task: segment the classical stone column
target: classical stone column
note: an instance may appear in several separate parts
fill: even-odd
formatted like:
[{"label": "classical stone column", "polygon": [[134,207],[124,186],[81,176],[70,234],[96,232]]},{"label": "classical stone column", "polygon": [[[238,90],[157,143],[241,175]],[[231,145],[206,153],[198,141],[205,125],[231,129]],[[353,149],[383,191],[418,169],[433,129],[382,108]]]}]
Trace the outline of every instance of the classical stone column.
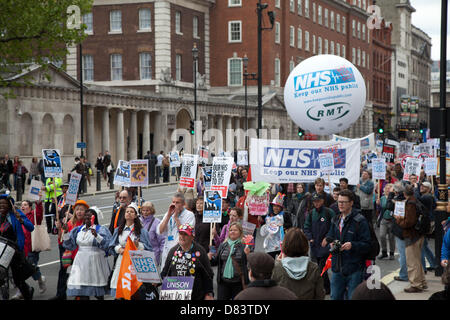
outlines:
[{"label": "classical stone column", "polygon": [[150,112],[146,111],[144,111],[143,118],[143,133],[142,131],[143,137],[143,155],[144,157],[147,153],[147,151],[150,151]]},{"label": "classical stone column", "polygon": [[129,155],[130,153],[130,159],[128,160],[132,160],[137,159],[137,111],[135,110],[131,110],[129,133],[130,142],[129,144],[130,150]]},{"label": "classical stone column", "polygon": [[225,136],[223,132],[223,118],[221,115],[217,115],[216,117],[217,125],[217,131],[220,135],[220,137],[216,137],[216,154],[217,156],[220,150],[220,149],[225,150],[225,146],[224,144],[225,140]]},{"label": "classical stone column", "polygon": [[110,151],[110,133],[109,110],[108,108],[104,108],[102,112],[102,149],[101,151],[104,155],[105,151]]},{"label": "classical stone column", "polygon": [[155,148],[155,154],[159,154],[161,150],[166,152],[164,145],[164,141],[167,136],[167,125],[166,116],[160,113],[157,113],[155,121],[154,142],[156,147]]},{"label": "classical stone column", "polygon": [[234,150],[234,143],[232,122],[232,118],[231,116],[227,116],[226,119],[226,125],[225,138],[226,150],[224,151],[233,152]]},{"label": "classical stone column", "polygon": [[119,160],[128,160],[125,159],[124,140],[124,110],[122,109],[118,109],[117,112],[117,124],[116,135],[117,163]]},{"label": "classical stone column", "polygon": [[87,159],[91,164],[92,165],[94,164],[96,159],[95,152],[96,152],[95,145],[94,124],[94,109],[91,105],[86,107],[87,111],[87,141],[86,145],[87,147],[86,151],[87,155]]}]

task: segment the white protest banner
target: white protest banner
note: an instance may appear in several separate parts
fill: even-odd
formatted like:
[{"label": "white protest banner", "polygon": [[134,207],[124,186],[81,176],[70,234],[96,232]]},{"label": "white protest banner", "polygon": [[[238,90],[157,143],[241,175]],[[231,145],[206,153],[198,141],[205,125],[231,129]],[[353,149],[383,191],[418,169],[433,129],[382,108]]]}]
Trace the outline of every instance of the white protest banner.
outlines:
[{"label": "white protest banner", "polygon": [[189,154],[185,154],[182,158],[181,163],[182,163],[181,170],[180,180],[179,184],[181,187],[194,188],[196,175],[197,173],[198,155]]},{"label": "white protest banner", "polygon": [[405,207],[406,201],[395,201],[394,217],[395,216],[404,217],[405,215]]},{"label": "white protest banner", "polygon": [[181,163],[178,151],[172,151],[169,153],[170,161],[170,167],[180,167],[181,165]]},{"label": "white protest banner", "polygon": [[431,143],[420,143],[419,146],[419,152],[422,153],[426,153],[432,155],[433,153],[433,147]]},{"label": "white protest banner", "polygon": [[320,169],[323,174],[331,174],[334,170],[334,163],[333,154],[331,153],[320,153],[319,156]]},{"label": "white protest banner", "polygon": [[385,158],[376,158],[372,159],[372,178],[375,179],[383,180],[386,179],[386,162]]},{"label": "white protest banner", "polygon": [[148,184],[148,162],[147,158],[142,160],[131,160],[130,163],[130,186],[132,187],[147,186]]},{"label": "white protest banner", "polygon": [[337,141],[360,141],[361,147],[361,152],[365,151],[374,150],[376,147],[375,137],[374,133],[372,133],[364,137],[354,139],[348,138],[334,134],[332,135],[332,139],[330,140]]},{"label": "white protest banner", "polygon": [[247,150],[238,150],[237,153],[237,163],[235,163],[239,166],[248,166],[248,154]]},{"label": "white protest banner", "polygon": [[129,161],[119,160],[118,164],[114,178],[114,185],[125,186],[130,186],[131,179],[130,176],[130,165]]},{"label": "white protest banner", "polygon": [[422,163],[421,159],[411,157],[406,159],[404,174],[403,179],[404,180],[408,181],[409,180],[409,176],[413,174],[416,175],[417,179],[419,178]]},{"label": "white protest banner", "polygon": [[332,183],[339,183],[339,179],[342,177],[349,179],[349,184],[356,185],[359,183],[360,145],[359,141],[345,141],[341,142],[319,141],[275,140],[258,139],[252,138],[250,148],[250,164],[252,168],[252,180],[257,181],[273,183],[288,183],[313,182],[316,178],[324,176],[320,171],[319,154],[328,152],[333,154],[334,164],[334,171],[330,175]]},{"label": "white protest banner", "polygon": [[157,266],[155,257],[154,252],[145,250],[130,250],[129,253],[134,270],[136,274],[137,280],[141,282],[154,283],[161,283],[160,274]]},{"label": "white protest banner", "polygon": [[160,295],[160,300],[191,300],[191,296],[194,283],[194,277],[189,276],[187,277],[167,277],[163,279]]},{"label": "white protest banner", "polygon": [[28,195],[28,199],[30,200],[37,201],[39,200],[39,192],[41,189],[43,185],[41,181],[36,180],[32,179],[31,182],[29,191]]},{"label": "white protest banner", "polygon": [[78,194],[79,186],[82,176],[82,175],[75,172],[72,172],[70,178],[69,185],[68,189],[66,193],[66,198],[65,203],[70,205],[74,205],[76,203]]},{"label": "white protest banner", "polygon": [[220,191],[211,190],[204,192],[204,201],[203,218],[202,223],[221,223],[222,213],[222,199]]},{"label": "white protest banner", "polygon": [[413,143],[411,142],[406,141],[402,141],[400,142],[399,151],[399,157],[402,157],[406,155],[412,155],[413,153]]},{"label": "white protest banner", "polygon": [[58,177],[63,178],[62,165],[60,154],[61,154],[59,150],[57,149],[42,149],[43,162],[44,168],[44,174],[46,178],[52,177],[50,178]]},{"label": "white protest banner", "polygon": [[437,158],[425,158],[424,161],[424,171],[427,176],[432,176],[437,175],[437,162],[438,164]]},{"label": "white protest banner", "polygon": [[211,177],[211,190],[217,190],[221,192],[222,199],[227,197],[229,183],[230,181],[232,167],[234,162],[232,157],[214,157],[213,162]]}]

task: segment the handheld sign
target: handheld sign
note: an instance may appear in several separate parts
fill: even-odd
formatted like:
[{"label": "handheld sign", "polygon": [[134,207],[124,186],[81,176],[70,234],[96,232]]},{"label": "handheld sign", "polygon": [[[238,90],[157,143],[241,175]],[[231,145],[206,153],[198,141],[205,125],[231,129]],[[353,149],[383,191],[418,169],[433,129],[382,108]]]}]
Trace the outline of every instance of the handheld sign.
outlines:
[{"label": "handheld sign", "polygon": [[162,286],[160,294],[160,300],[191,300],[191,296],[194,282],[194,277],[167,277],[163,279]]},{"label": "handheld sign", "polygon": [[395,155],[395,147],[394,145],[384,144],[383,146],[383,150],[382,155],[386,158],[386,162],[390,164],[392,164],[394,163]]},{"label": "handheld sign", "polygon": [[230,180],[232,167],[234,162],[232,157],[214,157],[213,162],[211,177],[211,190],[217,190],[221,192],[222,199],[227,197],[229,182]]},{"label": "handheld sign", "polygon": [[172,151],[169,153],[170,161],[170,167],[180,167],[181,165],[181,163],[178,151]]},{"label": "handheld sign", "polygon": [[394,216],[403,217],[405,216],[405,207],[406,201],[395,201],[395,203]]},{"label": "handheld sign", "polygon": [[386,160],[383,158],[375,158],[373,159],[372,160],[372,175],[373,179],[377,179],[382,180],[386,178]]},{"label": "handheld sign", "polygon": [[186,154],[182,156],[182,163],[180,181],[179,185],[182,187],[190,188],[194,188],[195,181],[197,170],[198,159],[198,155]]},{"label": "handheld sign", "polygon": [[261,196],[248,194],[248,201],[247,199],[248,205],[248,212],[252,215],[266,215],[269,205],[269,195],[270,194],[266,193],[262,195]]},{"label": "handheld sign", "polygon": [[220,192],[212,190],[210,191],[204,191],[204,202],[203,219],[203,223],[221,223],[222,213],[222,198]]},{"label": "handheld sign", "polygon": [[62,165],[60,154],[60,151],[57,149],[42,149],[43,160],[44,170],[44,174],[46,178],[50,178],[48,177],[54,178],[56,177],[63,178]]},{"label": "handheld sign", "polygon": [[403,179],[404,180],[408,181],[410,175],[414,174],[417,176],[417,180],[419,178],[421,167],[421,159],[413,158],[407,158],[405,166],[405,169]]},{"label": "handheld sign", "polygon": [[424,171],[426,175],[431,176],[437,175],[437,158],[425,158],[424,161]]},{"label": "handheld sign", "polygon": [[79,186],[82,176],[81,174],[77,174],[76,172],[72,172],[71,175],[69,183],[69,187],[66,193],[66,204],[72,205],[76,204],[79,187]]},{"label": "handheld sign", "polygon": [[202,171],[204,182],[205,190],[210,190],[211,186],[211,181],[212,165],[207,165],[203,167],[202,166]]},{"label": "handheld sign", "polygon": [[39,192],[41,189],[43,185],[41,181],[36,180],[32,179],[31,182],[29,191],[28,196],[29,199],[34,201],[38,201],[39,199]]},{"label": "handheld sign", "polygon": [[128,161],[120,160],[119,161],[114,178],[114,185],[126,186],[130,186],[131,179],[130,176],[130,164]]},{"label": "handheld sign", "polygon": [[248,154],[247,150],[238,150],[237,153],[237,163],[235,163],[239,166],[247,166],[248,164]]},{"label": "handheld sign", "polygon": [[148,184],[148,174],[147,176],[148,168],[148,161],[149,160],[146,159],[142,160],[131,160],[130,163],[130,186],[135,187],[143,186],[147,186]]},{"label": "handheld sign", "polygon": [[136,274],[137,280],[141,282],[154,283],[161,283],[161,281],[155,257],[154,252],[149,251],[145,250],[136,250],[134,251],[129,251],[130,257]]},{"label": "handheld sign", "polygon": [[333,173],[334,169],[334,163],[333,154],[331,153],[320,153],[319,156],[320,170],[321,170],[323,174],[329,174]]}]

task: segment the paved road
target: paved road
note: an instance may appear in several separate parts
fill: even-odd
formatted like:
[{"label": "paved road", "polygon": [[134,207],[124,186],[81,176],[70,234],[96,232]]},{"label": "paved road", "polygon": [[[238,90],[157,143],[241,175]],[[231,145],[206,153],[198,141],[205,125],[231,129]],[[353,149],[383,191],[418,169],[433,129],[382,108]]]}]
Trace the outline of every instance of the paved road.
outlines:
[{"label": "paved road", "polygon": [[[47,291],[41,295],[38,291],[38,286],[37,282],[31,279],[27,280],[28,284],[32,285],[35,289],[34,300],[46,300],[56,295],[57,280],[59,269],[59,255],[57,247],[57,240],[55,235],[50,235],[52,242],[52,250],[40,253],[40,258],[39,265],[42,273],[46,278]],[[162,218],[171,202],[171,197],[176,190],[176,185],[160,186],[147,189],[143,189],[143,198],[154,203],[156,210],[156,217]],[[102,210],[103,218],[98,217],[100,224],[108,226],[111,218],[113,202],[114,202],[114,193],[109,193],[105,194],[98,194],[94,196],[86,196],[82,198],[90,205],[99,207]],[[395,271],[399,268],[399,264],[397,260],[398,254],[396,253],[396,260],[377,260],[377,265],[381,268],[381,278],[389,279],[396,275]],[[256,239],[256,251],[263,251],[262,238],[258,235]],[[430,248],[434,251],[434,241],[430,240]],[[113,260],[110,256],[109,261],[112,268]],[[216,290],[216,279],[214,276],[214,286]],[[11,291],[11,295],[15,294],[15,289]],[[217,268],[213,268],[215,273]]]}]

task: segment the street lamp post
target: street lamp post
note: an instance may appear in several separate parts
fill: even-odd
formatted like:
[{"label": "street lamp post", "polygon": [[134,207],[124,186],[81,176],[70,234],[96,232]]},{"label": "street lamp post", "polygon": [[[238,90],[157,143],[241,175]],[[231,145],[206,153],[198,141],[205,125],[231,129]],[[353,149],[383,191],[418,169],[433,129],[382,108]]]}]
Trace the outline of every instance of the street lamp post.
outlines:
[{"label": "street lamp post", "polygon": [[247,150],[248,148],[248,111],[247,92],[247,81],[250,80],[258,80],[257,74],[253,73],[249,74],[247,71],[248,63],[248,58],[246,54],[243,59],[244,72],[243,74],[244,78],[245,98],[245,133],[246,131],[245,146]]},{"label": "street lamp post", "polygon": [[[80,121],[81,133],[81,142],[84,142],[84,132],[83,134],[84,129],[83,110],[83,78],[82,53],[82,46],[80,42],[79,47],[79,57],[80,65],[79,69],[80,83],[80,113],[81,117]],[[83,148],[81,148],[81,156],[85,155],[83,154]]]},{"label": "street lamp post", "polygon": [[194,80],[194,121],[197,121],[197,77],[198,53],[198,49],[196,43],[194,43],[194,46],[192,50],[193,60],[194,76],[193,82]]}]

